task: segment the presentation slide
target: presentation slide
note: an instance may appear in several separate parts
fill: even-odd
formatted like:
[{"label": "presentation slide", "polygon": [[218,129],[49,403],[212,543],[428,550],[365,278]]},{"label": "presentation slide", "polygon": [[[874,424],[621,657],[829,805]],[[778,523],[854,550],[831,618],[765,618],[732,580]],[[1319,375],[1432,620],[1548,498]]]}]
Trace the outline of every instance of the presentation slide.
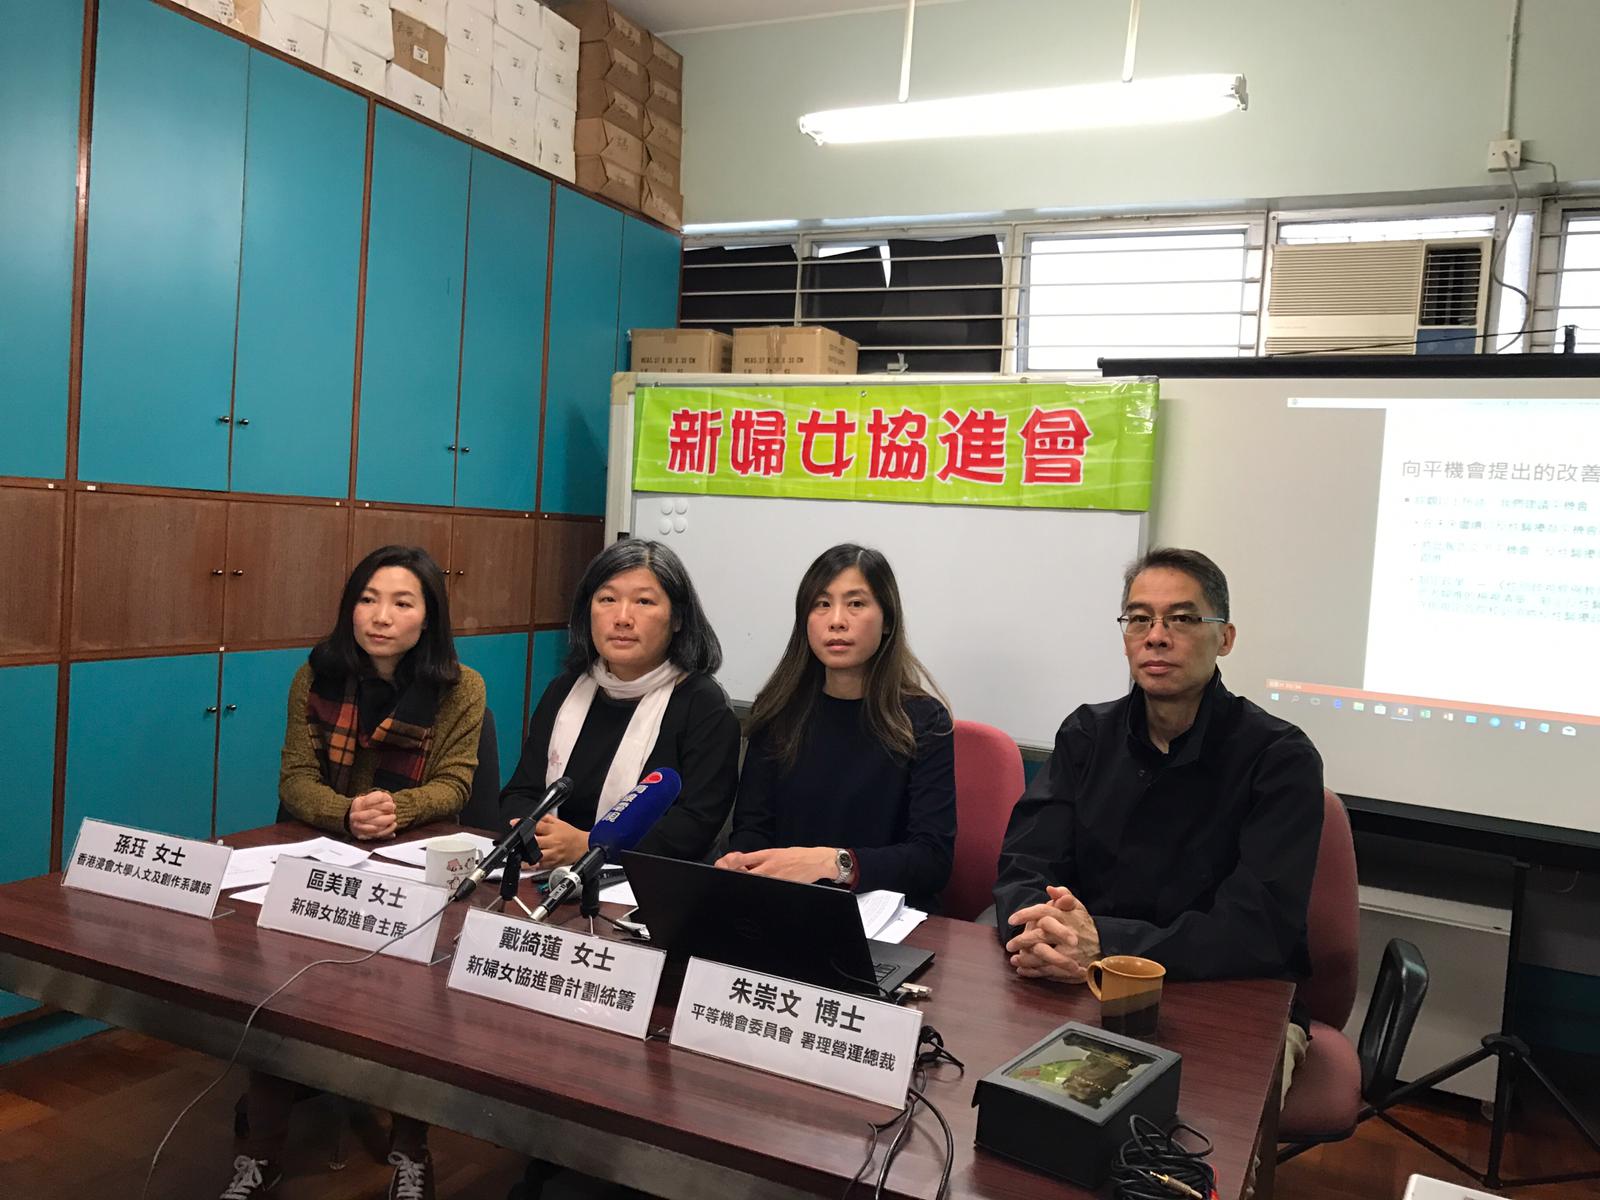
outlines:
[{"label": "presentation slide", "polygon": [[1239,642],[1222,666],[1228,685],[1306,730],[1323,754],[1328,785],[1348,794],[1566,829],[1600,832],[1600,469],[1600,381],[1594,380],[1163,380],[1163,428],[1152,539],[1206,550],[1229,575]]}]

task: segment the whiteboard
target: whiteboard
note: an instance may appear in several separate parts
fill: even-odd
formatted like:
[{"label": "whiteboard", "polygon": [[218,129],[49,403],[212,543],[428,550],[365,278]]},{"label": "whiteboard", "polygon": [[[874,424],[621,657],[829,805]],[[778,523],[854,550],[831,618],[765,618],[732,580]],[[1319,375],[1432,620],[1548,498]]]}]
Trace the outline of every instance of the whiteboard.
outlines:
[{"label": "whiteboard", "polygon": [[749,703],[776,665],[793,625],[795,591],[809,562],[834,543],[857,542],[885,553],[899,581],[909,642],[952,704],[955,717],[998,726],[1025,747],[1049,749],[1061,720],[1079,704],[1114,699],[1130,685],[1115,618],[1120,611],[1122,571],[1143,549],[1143,513],[946,506],[817,500],[633,493],[628,532],[666,544],[684,560],[722,646],[725,660],[718,678],[735,703]]}]

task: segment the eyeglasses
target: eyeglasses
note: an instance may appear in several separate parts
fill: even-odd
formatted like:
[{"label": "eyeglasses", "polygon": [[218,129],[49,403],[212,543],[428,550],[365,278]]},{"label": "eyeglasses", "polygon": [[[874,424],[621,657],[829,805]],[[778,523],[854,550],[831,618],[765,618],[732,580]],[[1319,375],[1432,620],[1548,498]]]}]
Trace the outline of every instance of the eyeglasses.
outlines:
[{"label": "eyeglasses", "polygon": [[1161,617],[1144,614],[1125,614],[1115,619],[1122,628],[1125,638],[1135,638],[1147,636],[1156,622],[1160,622],[1172,634],[1183,635],[1196,633],[1203,624],[1227,624],[1227,618],[1206,616],[1190,613],[1178,613]]}]

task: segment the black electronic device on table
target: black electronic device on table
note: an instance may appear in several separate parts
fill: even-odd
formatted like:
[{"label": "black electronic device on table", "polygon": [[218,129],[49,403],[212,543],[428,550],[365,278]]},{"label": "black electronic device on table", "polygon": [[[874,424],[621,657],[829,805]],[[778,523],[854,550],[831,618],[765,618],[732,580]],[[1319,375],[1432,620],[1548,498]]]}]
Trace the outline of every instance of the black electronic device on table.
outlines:
[{"label": "black electronic device on table", "polygon": [[621,859],[639,906],[637,918],[648,927],[651,944],[664,949],[673,960],[697,957],[833,989],[872,996],[888,995],[933,960],[933,951],[867,939],[854,894],[833,886],[800,883],[625,850]]}]

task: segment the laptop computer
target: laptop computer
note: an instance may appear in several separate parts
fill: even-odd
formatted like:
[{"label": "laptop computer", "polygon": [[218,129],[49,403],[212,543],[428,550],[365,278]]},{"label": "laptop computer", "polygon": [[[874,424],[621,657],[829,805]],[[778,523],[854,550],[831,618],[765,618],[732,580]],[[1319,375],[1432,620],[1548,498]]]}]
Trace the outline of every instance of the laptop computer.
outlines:
[{"label": "laptop computer", "polygon": [[836,887],[799,883],[625,850],[620,856],[652,944],[666,950],[670,960],[698,957],[856,994],[885,998],[933,959],[933,951],[867,939],[854,894]]}]

